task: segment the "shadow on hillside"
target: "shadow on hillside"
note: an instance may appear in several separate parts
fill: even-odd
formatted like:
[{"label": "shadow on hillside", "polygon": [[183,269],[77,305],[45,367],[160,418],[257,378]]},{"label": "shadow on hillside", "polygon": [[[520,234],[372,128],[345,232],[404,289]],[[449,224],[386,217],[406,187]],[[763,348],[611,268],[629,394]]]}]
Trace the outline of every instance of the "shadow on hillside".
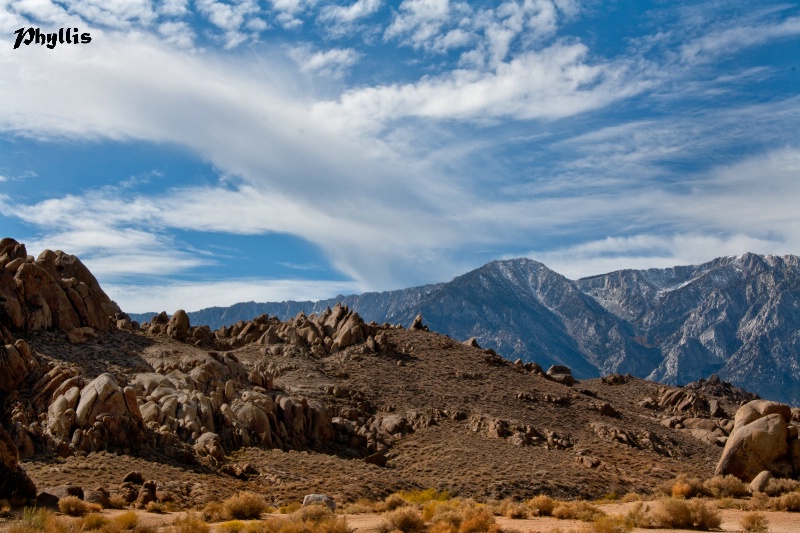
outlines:
[{"label": "shadow on hillside", "polygon": [[80,369],[85,379],[90,380],[103,373],[122,374],[153,372],[152,366],[141,356],[144,349],[156,343],[151,339],[122,330],[115,330],[108,333],[98,333],[96,337],[82,345],[73,345],[68,342],[64,333],[59,331],[36,332],[28,340],[34,351],[50,361],[74,365]]}]

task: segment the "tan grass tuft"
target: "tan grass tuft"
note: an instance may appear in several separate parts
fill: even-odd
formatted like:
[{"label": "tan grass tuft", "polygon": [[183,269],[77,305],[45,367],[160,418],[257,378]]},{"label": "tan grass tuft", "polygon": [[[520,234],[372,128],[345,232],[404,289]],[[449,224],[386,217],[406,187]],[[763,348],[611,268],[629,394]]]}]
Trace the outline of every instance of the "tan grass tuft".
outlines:
[{"label": "tan grass tuft", "polygon": [[210,533],[210,528],[203,520],[201,516],[193,512],[189,512],[184,516],[175,518],[171,531],[174,533]]},{"label": "tan grass tuft", "polygon": [[742,516],[739,521],[739,524],[742,529],[742,533],[767,533],[769,524],[765,516],[759,512],[751,512]]},{"label": "tan grass tuft", "polygon": [[254,492],[244,491],[225,500],[222,505],[224,517],[230,519],[258,519],[266,511],[268,507],[262,496]]},{"label": "tan grass tuft", "polygon": [[95,504],[88,504],[76,496],[67,496],[59,500],[58,505],[59,509],[61,512],[70,516],[79,517],[83,516],[91,512],[95,512],[100,510],[99,506]]},{"label": "tan grass tuft", "polygon": [[416,509],[409,507],[402,507],[385,514],[385,529],[388,531],[401,531],[404,533],[423,533],[426,529],[425,521]]}]

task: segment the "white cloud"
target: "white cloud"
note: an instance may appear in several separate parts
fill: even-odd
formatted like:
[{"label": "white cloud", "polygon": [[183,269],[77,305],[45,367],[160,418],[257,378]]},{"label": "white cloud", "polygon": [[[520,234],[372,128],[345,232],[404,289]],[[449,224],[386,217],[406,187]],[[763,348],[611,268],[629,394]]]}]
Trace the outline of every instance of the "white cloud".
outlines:
[{"label": "white cloud", "polygon": [[[62,4],[66,6],[68,12],[79,16],[84,20],[92,24],[102,25],[117,28],[126,28],[135,25],[142,25],[146,26],[154,22],[157,16],[149,0],[62,0]],[[37,6],[34,12],[38,12],[40,6]]]},{"label": "white cloud", "polygon": [[312,52],[309,47],[298,47],[290,50],[290,55],[298,64],[302,72],[337,77],[342,76],[347,70],[358,62],[360,54],[351,48],[336,48],[322,51]]},{"label": "white cloud", "polygon": [[641,234],[629,237],[611,237],[551,251],[530,251],[525,255],[543,263],[551,269],[571,279],[575,279],[627,269],[669,268],[678,265],[696,265],[724,256],[738,255],[748,252],[777,255],[795,253],[796,249],[782,241],[756,238],[743,234],[720,236],[698,233],[667,235]]},{"label": "white cloud", "polygon": [[216,0],[196,0],[196,6],[200,13],[207,17],[209,21],[223,31],[225,47],[229,49],[237,46],[252,36],[242,31],[243,27],[249,29],[256,34],[267,26],[256,23],[255,27],[248,24],[261,12],[257,0],[237,0],[232,3],[221,2]]},{"label": "white cloud", "polygon": [[273,10],[277,13],[276,18],[281,25],[285,28],[290,29],[299,27],[303,22],[300,16],[309,8],[315,5],[315,0],[268,0],[272,5]]},{"label": "white cloud", "polygon": [[189,14],[189,0],[161,0],[158,4],[157,10],[159,14],[166,16],[181,16]]},{"label": "white cloud", "polygon": [[587,62],[588,48],[581,44],[564,45],[558,44],[538,52],[524,54],[498,66],[495,71],[487,73],[464,70],[403,85],[391,85],[351,90],[344,93],[338,103],[323,102],[317,105],[316,112],[330,119],[342,114],[348,122],[359,118],[363,127],[369,128],[397,118],[409,117],[470,120],[505,119],[527,120],[536,119],[550,120],[575,115],[605,106],[614,101],[634,95],[647,87],[646,83],[630,83],[626,76],[627,64],[617,63],[592,65]]},{"label": "white cloud", "polygon": [[[449,0],[403,0],[396,14],[392,23],[385,31],[383,38],[387,39],[407,37],[410,43],[416,47],[422,46],[438,34],[449,19],[451,14],[451,5]],[[465,9],[458,3],[455,7],[459,10]]]},{"label": "white cloud", "polygon": [[185,282],[154,284],[140,284],[132,285],[108,283],[103,284],[104,291],[125,311],[133,313],[166,311],[171,314],[179,308],[192,311],[214,306],[227,306],[246,301],[270,302],[316,300],[331,298],[339,294],[353,294],[363,292],[363,287],[355,283],[339,281],[318,281],[283,279],[270,280],[258,279],[235,279],[233,280],[190,283]]},{"label": "white cloud", "polygon": [[346,6],[334,5],[329,5],[322,8],[319,17],[321,21],[339,24],[351,24],[361,19],[369,16],[377,12],[381,5],[381,0],[359,0]]},{"label": "white cloud", "polygon": [[714,60],[720,56],[731,56],[743,49],[788,37],[800,35],[800,17],[791,17],[777,23],[765,23],[749,26],[738,26],[710,32],[682,46],[680,52],[682,61],[690,63],[707,62]]},{"label": "white cloud", "polygon": [[194,43],[195,35],[193,28],[187,22],[166,22],[158,25],[158,32],[164,37],[166,42],[185,49],[191,49]]}]

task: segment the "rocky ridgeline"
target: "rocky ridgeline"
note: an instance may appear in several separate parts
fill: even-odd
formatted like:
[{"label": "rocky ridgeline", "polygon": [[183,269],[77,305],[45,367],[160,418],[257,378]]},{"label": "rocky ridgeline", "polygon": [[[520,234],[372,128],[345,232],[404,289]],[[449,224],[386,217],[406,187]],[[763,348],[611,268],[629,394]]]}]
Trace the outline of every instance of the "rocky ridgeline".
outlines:
[{"label": "rocky ridgeline", "polygon": [[366,351],[374,353],[386,353],[389,349],[383,330],[390,325],[366,324],[358,314],[337,303],[333,310],[329,307],[321,313],[307,316],[302,311],[293,319],[282,322],[277,318],[264,315],[248,321],[240,321],[229,327],[224,326],[214,331],[207,326],[192,327],[186,311],[177,310],[170,319],[165,311],[153,317],[150,322],[141,325],[142,329],[152,335],[166,335],[183,342],[189,342],[198,347],[209,347],[219,350],[231,350],[255,343],[264,346],[263,353],[278,356],[307,355],[323,357],[363,342]]}]

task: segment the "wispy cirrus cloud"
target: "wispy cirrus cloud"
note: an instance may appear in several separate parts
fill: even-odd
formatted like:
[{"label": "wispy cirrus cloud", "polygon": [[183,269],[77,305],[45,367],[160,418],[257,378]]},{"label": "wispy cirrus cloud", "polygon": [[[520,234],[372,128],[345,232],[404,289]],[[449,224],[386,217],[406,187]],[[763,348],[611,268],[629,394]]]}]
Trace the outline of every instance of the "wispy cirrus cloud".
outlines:
[{"label": "wispy cirrus cloud", "polygon": [[358,52],[351,48],[335,48],[327,50],[318,51],[314,51],[308,46],[300,46],[290,50],[290,55],[297,63],[300,68],[301,72],[334,77],[340,77],[349,69],[356,64],[361,56]]},{"label": "wispy cirrus cloud", "polygon": [[[647,31],[610,51],[598,49],[594,39],[565,33],[565,24],[584,13],[582,3],[565,0],[470,4],[433,0],[408,0],[392,11],[373,0],[334,6],[296,0],[219,2],[206,1],[120,5],[119,24],[92,30],[103,46],[56,48],[51,54],[31,48],[0,56],[0,134],[58,144],[65,140],[97,143],[133,141],[181,147],[225,177],[201,184],[167,173],[147,185],[82,186],[40,201],[6,193],[0,200],[3,212],[30,227],[33,247],[58,247],[87,257],[90,265],[133,299],[135,276],[184,277],[206,266],[231,261],[199,242],[186,242],[190,234],[243,236],[292,235],[320,251],[345,281],[313,285],[321,291],[343,285],[359,289],[388,289],[447,278],[511,250],[530,255],[567,274],[583,275],[624,266],[663,266],[749,250],[777,253],[800,249],[795,210],[798,142],[791,135],[799,118],[796,94],[758,90],[780,74],[772,63],[757,60],[717,70],[714,63],[739,50],[796,41],[796,14],[786,7],[747,11],[714,11],[713,5],[661,7]],[[64,3],[40,2],[39,20],[99,22],[117,7],[89,3],[71,10]],[[10,48],[9,33],[34,21],[29,1],[0,5],[1,45]],[[300,36],[293,45],[269,42],[271,31]],[[263,299],[277,299],[282,281],[272,280]],[[190,283],[170,297],[188,297]],[[331,32],[331,27],[350,28],[353,35]],[[284,266],[304,263],[281,257]]]}]

